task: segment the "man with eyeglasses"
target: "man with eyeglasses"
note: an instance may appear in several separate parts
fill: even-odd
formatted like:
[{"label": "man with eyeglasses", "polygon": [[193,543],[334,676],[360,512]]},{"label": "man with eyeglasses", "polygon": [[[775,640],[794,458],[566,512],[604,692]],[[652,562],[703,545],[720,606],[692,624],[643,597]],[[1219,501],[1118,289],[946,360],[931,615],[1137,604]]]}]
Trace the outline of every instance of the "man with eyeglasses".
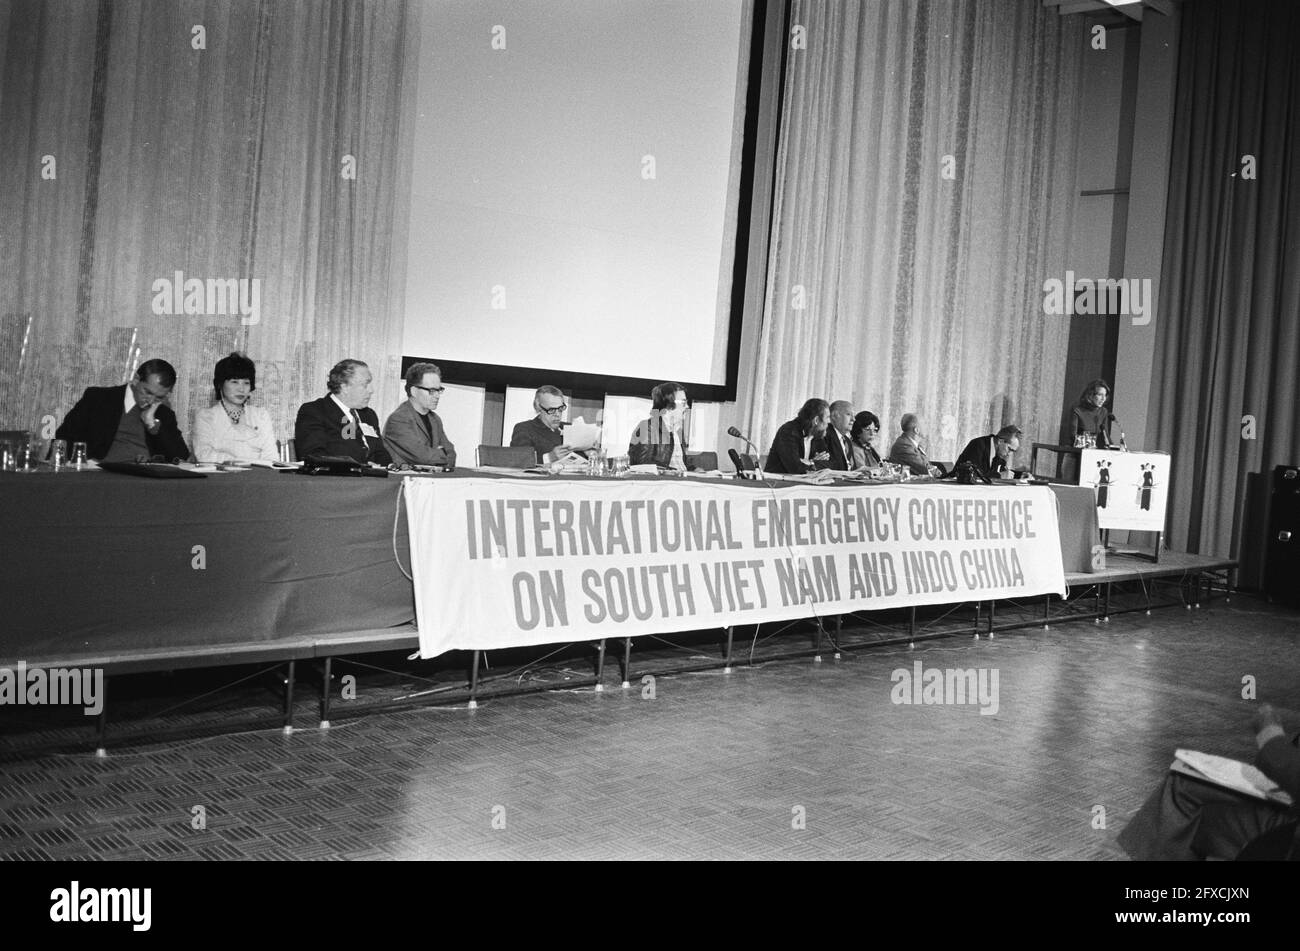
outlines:
[{"label": "man with eyeglasses", "polygon": [[86,442],[88,458],[116,462],[133,462],[143,457],[160,457],[167,461],[188,461],[190,451],[180,431],[175,413],[168,404],[176,379],[176,370],[166,360],[152,359],[140,365],[131,382],[114,387],[88,387],[55,432],[55,437],[70,442]]},{"label": "man with eyeglasses", "polygon": [[564,414],[568,408],[562,392],[555,386],[545,385],[537,389],[533,404],[537,416],[514,425],[510,442],[510,447],[529,447],[534,449],[539,464],[559,460],[574,450],[563,443],[562,427]]},{"label": "man with eyeglasses", "polygon": [[416,363],[409,368],[405,375],[405,387],[408,398],[388,417],[383,429],[383,438],[394,461],[403,464],[455,468],[456,448],[446,436],[440,417],[435,412],[444,389],[441,383],[440,368],[433,363]]}]

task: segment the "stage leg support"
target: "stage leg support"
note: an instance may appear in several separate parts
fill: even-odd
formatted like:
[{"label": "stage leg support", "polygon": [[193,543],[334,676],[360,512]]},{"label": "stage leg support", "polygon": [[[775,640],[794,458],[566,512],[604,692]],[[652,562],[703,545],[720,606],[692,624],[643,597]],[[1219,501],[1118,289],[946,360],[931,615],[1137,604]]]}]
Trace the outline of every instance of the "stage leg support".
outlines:
[{"label": "stage leg support", "polygon": [[288,664],[287,679],[286,677],[282,722],[282,729],[285,734],[289,734],[293,732],[292,721],[294,692],[296,680],[296,661],[290,660]]},{"label": "stage leg support", "polygon": [[624,649],[622,663],[622,680],[621,685],[624,690],[630,687],[630,655],[632,638],[624,638]]},{"label": "stage leg support", "polygon": [[734,626],[729,626],[725,628],[726,634],[726,651],[723,672],[727,674],[732,673],[733,654]]},{"label": "stage leg support", "polygon": [[474,650],[472,653],[472,659],[470,689],[470,696],[468,705],[468,709],[472,710],[477,708],[477,693],[479,681],[479,669],[482,650]]},{"label": "stage leg support", "polygon": [[327,730],[330,726],[331,678],[332,657],[326,656],[324,659],[322,689],[322,693],[320,705],[320,720],[319,727]]},{"label": "stage leg support", "polygon": [[603,638],[599,640],[598,648],[596,670],[595,675],[596,683],[594,688],[595,692],[603,692],[604,688],[603,683],[603,671],[606,654],[606,639]]},{"label": "stage leg support", "polygon": [[107,757],[106,743],[108,720],[108,709],[107,696],[110,677],[105,676],[103,681],[100,712],[97,718],[97,736],[95,757],[102,759]]}]

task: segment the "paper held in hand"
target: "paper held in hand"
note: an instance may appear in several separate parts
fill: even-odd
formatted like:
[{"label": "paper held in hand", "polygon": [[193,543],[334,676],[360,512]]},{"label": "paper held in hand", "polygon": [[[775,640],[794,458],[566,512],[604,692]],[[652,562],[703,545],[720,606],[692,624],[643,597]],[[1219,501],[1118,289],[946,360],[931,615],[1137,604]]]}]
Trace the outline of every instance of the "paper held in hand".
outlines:
[{"label": "paper held in hand", "polygon": [[1243,794],[1288,806],[1292,805],[1292,797],[1253,765],[1217,755],[1178,748],[1171,769]]},{"label": "paper held in hand", "polygon": [[601,429],[599,425],[588,423],[580,416],[564,428],[563,435],[563,443],[576,451],[582,451],[596,446],[600,441]]}]

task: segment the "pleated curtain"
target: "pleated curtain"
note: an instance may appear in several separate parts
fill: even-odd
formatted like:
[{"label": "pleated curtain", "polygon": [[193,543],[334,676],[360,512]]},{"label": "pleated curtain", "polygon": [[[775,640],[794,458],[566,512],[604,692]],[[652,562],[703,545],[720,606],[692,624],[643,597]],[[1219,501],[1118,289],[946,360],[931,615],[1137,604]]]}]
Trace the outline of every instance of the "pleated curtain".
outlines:
[{"label": "pleated curtain", "polygon": [[1031,440],[1057,442],[1068,318],[1044,315],[1042,282],[1063,274],[1075,201],[1080,63],[1087,47],[1084,19],[1020,0],[872,0],[795,0],[791,10],[776,176],[767,296],[756,371],[739,407],[765,449],[775,430],[810,396],[847,400],[882,417],[881,450],[887,453],[903,412],[922,414],[931,458],[953,460],[968,439],[1014,422],[1027,432],[1020,460],[1026,466]]}]

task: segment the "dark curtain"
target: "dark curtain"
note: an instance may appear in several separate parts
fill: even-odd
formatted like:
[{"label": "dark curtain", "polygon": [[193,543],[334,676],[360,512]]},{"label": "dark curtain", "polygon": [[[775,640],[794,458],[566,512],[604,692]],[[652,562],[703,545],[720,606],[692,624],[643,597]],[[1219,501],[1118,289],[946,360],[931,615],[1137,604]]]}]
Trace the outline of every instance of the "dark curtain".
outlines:
[{"label": "dark curtain", "polygon": [[1170,186],[1151,398],[1152,444],[1173,453],[1168,543],[1172,549],[1242,558],[1242,584],[1256,587],[1265,529],[1258,518],[1247,518],[1247,498],[1258,498],[1261,480],[1275,465],[1300,463],[1300,161],[1300,59],[1300,3],[1253,0],[1195,0],[1184,7],[1171,157]]}]

